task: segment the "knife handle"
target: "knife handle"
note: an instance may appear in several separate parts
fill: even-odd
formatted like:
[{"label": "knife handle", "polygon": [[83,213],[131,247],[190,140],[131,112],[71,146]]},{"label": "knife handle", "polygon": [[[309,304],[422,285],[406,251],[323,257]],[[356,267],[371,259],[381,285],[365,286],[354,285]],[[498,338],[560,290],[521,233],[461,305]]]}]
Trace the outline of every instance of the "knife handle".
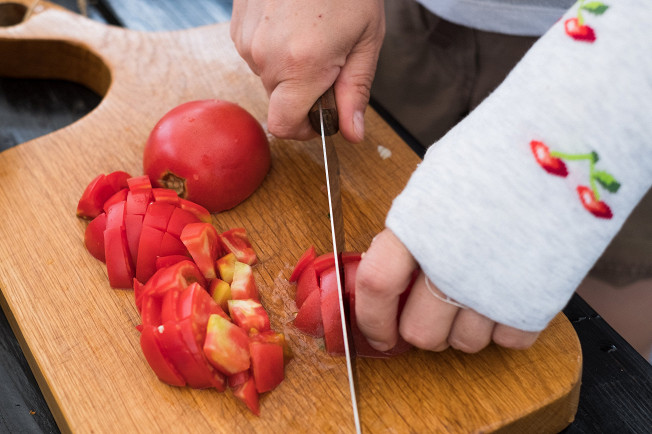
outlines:
[{"label": "knife handle", "polygon": [[321,129],[319,109],[319,103],[321,100],[324,124],[324,134],[328,136],[336,134],[339,130],[339,121],[334,91],[332,86],[314,103],[309,112],[309,116],[310,122],[313,128],[317,133],[321,134]]}]

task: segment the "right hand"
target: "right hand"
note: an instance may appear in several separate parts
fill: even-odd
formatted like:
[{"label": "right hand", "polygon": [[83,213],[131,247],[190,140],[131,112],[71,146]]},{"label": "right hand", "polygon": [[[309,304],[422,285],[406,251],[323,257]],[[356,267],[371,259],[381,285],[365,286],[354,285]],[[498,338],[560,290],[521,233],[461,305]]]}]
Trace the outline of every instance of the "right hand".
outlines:
[{"label": "right hand", "polygon": [[255,74],[259,76],[270,97],[267,126],[270,133],[279,138],[305,140],[316,136],[308,120],[308,112],[317,99],[333,84],[336,98],[341,132],[345,139],[357,143],[364,138],[364,112],[368,103],[377,61],[385,30],[384,4],[382,0],[330,0],[326,2],[319,0],[234,0],[231,26],[231,36],[239,53]]}]

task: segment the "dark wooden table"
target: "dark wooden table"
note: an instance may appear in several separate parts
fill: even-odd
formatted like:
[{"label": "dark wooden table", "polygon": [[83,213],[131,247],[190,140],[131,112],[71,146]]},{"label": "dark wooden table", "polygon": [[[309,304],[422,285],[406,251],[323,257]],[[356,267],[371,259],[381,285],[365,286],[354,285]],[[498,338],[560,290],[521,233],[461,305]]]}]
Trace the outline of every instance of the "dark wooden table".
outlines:
[{"label": "dark wooden table", "polygon": [[[564,432],[571,433],[652,433],[652,366],[621,337],[579,296],[575,295],[564,310],[576,330],[582,345],[584,364],[580,401],[576,419]],[[101,98],[84,87],[72,83],[54,80],[13,79],[0,77],[0,151],[19,144],[74,122],[99,104]],[[0,313],[0,432],[55,433],[59,431],[29,366],[4,314]],[[176,0],[97,0],[89,4],[88,16],[98,21],[138,30],[171,30],[192,27],[230,19],[231,0],[195,0],[181,3]],[[79,13],[76,0],[58,0],[53,2]],[[388,116],[386,119],[410,145],[415,142]],[[0,7],[0,26],[3,11]],[[377,109],[383,115],[382,106]]]}]

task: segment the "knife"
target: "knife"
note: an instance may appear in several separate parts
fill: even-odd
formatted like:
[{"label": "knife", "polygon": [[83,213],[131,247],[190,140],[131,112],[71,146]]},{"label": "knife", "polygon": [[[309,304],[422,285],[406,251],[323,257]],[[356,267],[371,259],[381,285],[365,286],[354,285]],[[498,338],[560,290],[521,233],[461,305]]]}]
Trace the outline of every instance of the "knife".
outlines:
[{"label": "knife", "polygon": [[332,242],[334,255],[340,312],[350,392],[356,433],[361,433],[361,427],[357,404],[355,381],[354,358],[355,353],[353,343],[351,326],[348,320],[348,303],[344,303],[344,293],[342,288],[343,276],[343,267],[341,259],[341,254],[345,248],[343,218],[340,183],[339,166],[336,150],[331,136],[335,135],[339,129],[339,123],[333,86],[331,87],[316,101],[309,113],[310,122],[314,130],[321,135],[327,191],[328,195]]}]

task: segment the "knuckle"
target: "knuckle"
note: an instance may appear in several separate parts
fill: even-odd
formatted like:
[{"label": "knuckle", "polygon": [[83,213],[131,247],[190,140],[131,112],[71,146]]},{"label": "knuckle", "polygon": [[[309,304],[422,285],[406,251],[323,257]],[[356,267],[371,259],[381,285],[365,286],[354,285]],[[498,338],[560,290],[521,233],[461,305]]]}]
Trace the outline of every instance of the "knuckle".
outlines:
[{"label": "knuckle", "polygon": [[407,342],[420,349],[438,352],[446,349],[450,346],[445,337],[435,333],[427,333],[422,328],[414,326],[409,323],[405,324],[402,321],[399,332],[402,338]]},{"label": "knuckle", "polygon": [[513,331],[502,330],[498,330],[493,334],[493,342],[502,347],[517,350],[522,350],[530,348],[535,341],[538,335],[539,334],[512,330]]},{"label": "knuckle", "polygon": [[487,346],[488,342],[482,340],[476,339],[460,338],[462,337],[453,336],[448,339],[449,345],[453,348],[460,351],[471,354],[479,352]]}]

